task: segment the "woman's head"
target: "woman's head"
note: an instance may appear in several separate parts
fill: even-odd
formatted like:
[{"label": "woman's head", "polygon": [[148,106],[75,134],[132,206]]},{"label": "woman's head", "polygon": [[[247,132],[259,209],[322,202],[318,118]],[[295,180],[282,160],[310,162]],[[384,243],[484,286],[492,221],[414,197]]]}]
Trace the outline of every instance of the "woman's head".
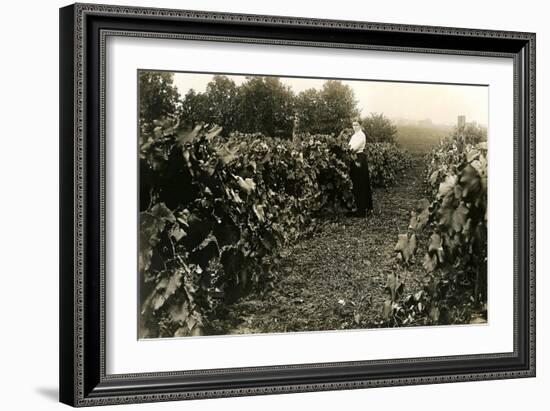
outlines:
[{"label": "woman's head", "polygon": [[352,125],[353,128],[355,132],[359,131],[361,130],[361,126],[358,120],[353,120]]}]

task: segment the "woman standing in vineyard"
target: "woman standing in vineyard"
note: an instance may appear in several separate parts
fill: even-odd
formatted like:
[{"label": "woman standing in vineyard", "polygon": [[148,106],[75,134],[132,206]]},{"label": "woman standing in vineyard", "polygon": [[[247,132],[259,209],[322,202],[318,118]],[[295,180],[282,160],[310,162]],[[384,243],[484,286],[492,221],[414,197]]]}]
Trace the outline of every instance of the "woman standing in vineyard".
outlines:
[{"label": "woman standing in vineyard", "polygon": [[357,159],[351,165],[350,175],[353,185],[353,192],[357,209],[354,214],[360,217],[364,217],[373,210],[372,192],[371,187],[369,170],[365,151],[366,141],[366,137],[358,121],[353,121],[352,125],[355,132],[350,139],[349,143],[350,149],[356,153]]}]

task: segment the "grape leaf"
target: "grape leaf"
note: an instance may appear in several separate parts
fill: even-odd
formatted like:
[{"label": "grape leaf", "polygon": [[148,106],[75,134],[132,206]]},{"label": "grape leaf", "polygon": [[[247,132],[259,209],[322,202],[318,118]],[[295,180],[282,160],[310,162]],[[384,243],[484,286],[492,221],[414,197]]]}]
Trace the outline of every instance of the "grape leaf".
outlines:
[{"label": "grape leaf", "polygon": [[439,176],[439,170],[436,170],[430,175],[429,180],[431,184],[431,185],[435,185]]},{"label": "grape leaf", "polygon": [[199,124],[192,129],[187,129],[181,128],[176,131],[177,139],[176,139],[179,144],[183,147],[187,144],[192,143],[196,138],[199,134],[202,129],[203,125]]},{"label": "grape leaf", "polygon": [[143,273],[150,267],[154,247],[158,244],[160,234],[164,229],[167,221],[170,222],[176,222],[175,218],[171,211],[166,207],[164,203],[157,203],[148,211],[140,213],[140,236],[139,247],[140,247],[138,259],[139,270]]},{"label": "grape leaf", "polygon": [[426,253],[424,258],[423,265],[424,269],[429,272],[431,273],[432,272],[436,269],[437,265],[437,256],[435,255],[431,255],[428,253]]},{"label": "grape leaf", "polygon": [[390,273],[387,277],[386,285],[385,286],[385,290],[389,292],[391,297],[391,301],[395,302],[399,296],[402,292],[405,284],[401,282],[397,274]]},{"label": "grape leaf", "polygon": [[151,209],[149,213],[156,218],[164,221],[168,221],[173,223],[177,221],[175,217],[169,208],[163,203],[156,203]]},{"label": "grape leaf", "polygon": [[422,199],[418,201],[416,207],[416,211],[419,212],[423,211],[429,208],[430,206],[430,202],[428,199],[424,198],[422,198]]},{"label": "grape leaf", "polygon": [[217,154],[219,157],[223,165],[227,165],[231,163],[238,158],[239,154],[239,146],[233,147],[232,147],[227,143],[226,143],[217,148]]},{"label": "grape leaf", "polygon": [[248,194],[255,190],[256,186],[255,182],[250,178],[243,179],[241,176],[237,176],[235,177],[239,186],[242,190]]},{"label": "grape leaf", "polygon": [[418,213],[417,220],[418,224],[416,229],[421,230],[425,227],[429,220],[430,214],[429,209],[427,206],[419,215]]},{"label": "grape leaf", "polygon": [[438,192],[438,196],[440,197],[444,197],[453,192],[458,179],[456,175],[448,175],[445,180],[441,183],[440,184]]},{"label": "grape leaf", "polygon": [[205,138],[209,141],[213,140],[213,139],[221,133],[223,129],[222,127],[218,125],[214,125],[208,132],[205,136]]},{"label": "grape leaf", "polygon": [[184,302],[178,305],[173,305],[168,311],[170,316],[173,322],[174,321],[180,323],[185,323],[190,315],[189,303],[186,301],[182,301]]},{"label": "grape leaf", "polygon": [[411,211],[411,217],[410,219],[408,228],[412,230],[418,230],[419,226],[418,216],[416,212],[415,211]]},{"label": "grape leaf", "polygon": [[264,209],[263,205],[258,204],[254,204],[253,206],[253,210],[255,214],[260,222],[265,222],[265,216]]},{"label": "grape leaf", "polygon": [[408,238],[407,234],[399,234],[398,237],[398,241],[395,247],[394,246],[394,251],[398,252],[404,250],[408,243]]},{"label": "grape leaf", "polygon": [[385,300],[383,306],[382,315],[385,321],[389,320],[393,310],[393,304],[391,300]]},{"label": "grape leaf", "polygon": [[469,195],[476,194],[481,187],[481,181],[479,176],[475,168],[468,164],[464,169],[461,174],[460,181],[463,187],[463,197],[467,197]]},{"label": "grape leaf", "polygon": [[429,316],[430,320],[434,323],[439,323],[440,313],[439,307],[435,306],[434,306],[430,308]]},{"label": "grape leaf", "polygon": [[177,270],[166,277],[162,278],[156,285],[145,301],[142,308],[142,315],[149,307],[154,312],[163,306],[167,299],[173,295],[180,286],[182,282],[183,272],[182,270]]},{"label": "grape leaf", "polygon": [[428,251],[431,253],[436,252],[442,249],[442,240],[440,235],[436,233],[433,233],[430,238],[430,242],[428,247]]},{"label": "grape leaf", "polygon": [[186,235],[186,232],[178,225],[174,225],[170,230],[170,236],[173,237],[176,241],[177,242],[178,241]]},{"label": "grape leaf", "polygon": [[461,232],[466,222],[467,216],[469,211],[467,207],[465,206],[463,202],[461,202],[459,206],[453,211],[452,218],[452,227],[455,232]]},{"label": "grape leaf", "polygon": [[425,227],[429,220],[430,214],[429,207],[430,209],[430,204],[427,199],[423,199],[418,202],[417,207],[415,211],[411,211],[411,218],[409,224],[409,229],[416,231],[420,231]]},{"label": "grape leaf", "polygon": [[466,154],[466,160],[469,164],[470,163],[475,160],[481,155],[480,151],[474,148],[471,148]]},{"label": "grape leaf", "polygon": [[417,246],[416,241],[416,235],[412,234],[410,237],[406,234],[398,234],[398,241],[394,249],[395,251],[400,253],[403,260],[408,263],[411,257],[413,256]]}]

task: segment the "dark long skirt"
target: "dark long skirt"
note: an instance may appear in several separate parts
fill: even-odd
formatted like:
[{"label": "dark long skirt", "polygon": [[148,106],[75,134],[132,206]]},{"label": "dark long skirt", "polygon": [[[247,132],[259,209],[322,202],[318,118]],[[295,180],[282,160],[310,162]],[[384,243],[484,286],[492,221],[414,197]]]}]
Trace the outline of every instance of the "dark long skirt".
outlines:
[{"label": "dark long skirt", "polygon": [[357,209],[357,215],[365,216],[367,211],[372,211],[373,207],[372,193],[369,170],[368,168],[367,157],[365,153],[357,153],[357,160],[352,163],[350,171],[350,175],[353,186],[353,192]]}]

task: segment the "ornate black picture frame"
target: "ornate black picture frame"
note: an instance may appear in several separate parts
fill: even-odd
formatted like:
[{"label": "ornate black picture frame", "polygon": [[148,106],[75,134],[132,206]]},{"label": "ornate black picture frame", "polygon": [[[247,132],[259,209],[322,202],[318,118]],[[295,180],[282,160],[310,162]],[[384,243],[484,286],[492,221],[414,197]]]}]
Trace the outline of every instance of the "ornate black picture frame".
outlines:
[{"label": "ornate black picture frame", "polygon": [[[84,406],[312,391],[528,377],[535,377],[535,34],[531,33],[297,18],[83,4],[76,4],[60,9],[60,236],[60,401],[75,406]],[[105,41],[108,36],[132,36],[157,38],[213,40],[229,42],[308,46],[512,58],[514,63],[514,352],[444,357],[363,361],[275,366],[112,375],[105,372],[105,136]]]}]

